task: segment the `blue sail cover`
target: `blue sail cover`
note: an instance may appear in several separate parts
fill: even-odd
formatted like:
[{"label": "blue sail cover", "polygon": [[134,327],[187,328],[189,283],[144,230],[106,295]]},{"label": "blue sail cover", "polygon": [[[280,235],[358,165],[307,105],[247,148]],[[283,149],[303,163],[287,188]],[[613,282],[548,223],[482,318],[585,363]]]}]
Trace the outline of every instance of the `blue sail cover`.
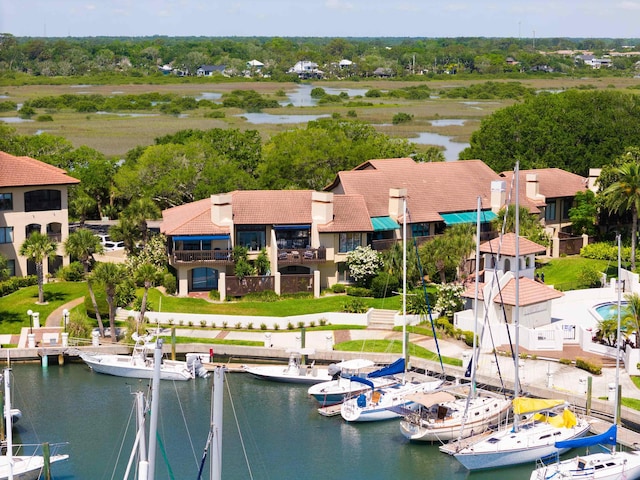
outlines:
[{"label": "blue sail cover", "polygon": [[617,426],[614,424],[605,432],[601,434],[592,436],[579,438],[556,442],[555,445],[556,448],[573,448],[593,446],[602,444],[615,445],[617,437]]},{"label": "blue sail cover", "polygon": [[381,377],[399,374],[404,372],[405,368],[405,362],[404,358],[400,358],[388,366],[387,366],[372,372],[367,375],[368,378],[377,378]]},{"label": "blue sail cover", "polygon": [[374,383],[369,380],[361,377],[355,376],[351,376],[350,379],[350,381],[358,382],[366,385],[372,388],[373,390],[374,386]]}]

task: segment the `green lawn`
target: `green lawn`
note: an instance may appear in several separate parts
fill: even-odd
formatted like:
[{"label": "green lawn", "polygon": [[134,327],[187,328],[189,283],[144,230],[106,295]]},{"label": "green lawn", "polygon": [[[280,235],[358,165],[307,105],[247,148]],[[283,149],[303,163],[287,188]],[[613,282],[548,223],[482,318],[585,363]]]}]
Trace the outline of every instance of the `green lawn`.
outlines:
[{"label": "green lawn", "polygon": [[588,259],[577,256],[570,256],[572,257],[554,258],[543,263],[540,267],[536,269],[536,273],[540,274],[544,273],[545,283],[549,285],[553,285],[560,290],[568,290],[582,288],[578,281],[578,275],[582,268],[586,266],[594,266],[598,271],[607,273],[607,277],[617,277],[617,263],[604,260],[600,260]]},{"label": "green lawn", "polygon": [[[334,345],[334,350],[369,353],[385,353],[402,354],[402,342],[397,340],[354,340]],[[433,352],[422,347],[409,343],[408,348],[408,352],[410,356],[434,361],[438,361],[438,354]],[[457,366],[462,366],[462,360],[450,357],[442,356],[442,363]]]}]

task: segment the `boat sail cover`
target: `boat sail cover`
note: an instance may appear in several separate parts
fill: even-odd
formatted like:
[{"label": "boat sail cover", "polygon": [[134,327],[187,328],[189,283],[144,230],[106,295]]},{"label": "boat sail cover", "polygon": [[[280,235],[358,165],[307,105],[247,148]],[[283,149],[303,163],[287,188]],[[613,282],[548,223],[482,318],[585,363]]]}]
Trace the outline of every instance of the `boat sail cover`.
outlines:
[{"label": "boat sail cover", "polygon": [[554,415],[552,416],[539,413],[534,415],[534,419],[537,421],[545,422],[554,426],[558,428],[572,428],[577,424],[577,420],[574,413],[567,409],[565,409],[561,415]]},{"label": "boat sail cover", "polygon": [[368,378],[377,378],[381,377],[399,374],[404,372],[405,368],[405,362],[404,358],[400,358],[388,366],[387,366],[372,372],[367,375]]},{"label": "boat sail cover", "polygon": [[374,390],[375,386],[370,380],[360,377],[354,375],[350,377],[350,381],[361,383],[368,386]]},{"label": "boat sail cover", "polygon": [[513,398],[513,412],[518,415],[543,411],[552,409],[565,403],[565,401],[560,399],[538,399],[522,397]]},{"label": "boat sail cover", "polygon": [[614,424],[604,433],[587,437],[577,438],[554,443],[556,448],[573,448],[594,446],[603,444],[614,445],[617,443],[617,426]]}]

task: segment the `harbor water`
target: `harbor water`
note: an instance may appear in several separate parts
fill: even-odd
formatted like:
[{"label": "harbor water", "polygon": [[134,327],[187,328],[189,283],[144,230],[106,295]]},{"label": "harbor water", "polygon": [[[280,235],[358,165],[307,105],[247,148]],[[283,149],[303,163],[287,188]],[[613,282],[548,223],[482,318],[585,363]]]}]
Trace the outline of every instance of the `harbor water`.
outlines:
[{"label": "harbor water", "polygon": [[[397,421],[349,424],[340,417],[325,418],[317,413],[315,401],[307,396],[307,386],[271,382],[255,379],[244,373],[227,373],[225,377],[222,478],[227,479],[281,480],[286,479],[454,479],[494,480],[528,478],[533,465],[483,472],[468,473],[455,459],[440,452],[436,445],[410,443],[401,435]],[[71,455],[68,461],[53,465],[53,479],[73,480],[122,479],[130,456],[135,433],[134,391],[150,391],[149,381],[114,377],[93,373],[83,364],[50,365],[47,369],[35,363],[25,364],[13,364],[12,405],[23,410],[23,417],[14,429],[14,443],[68,442],[64,452]],[[158,432],[161,445],[157,452],[156,479],[196,479],[209,429],[212,378],[185,382],[161,381]],[[208,463],[203,479],[208,478]]]}]

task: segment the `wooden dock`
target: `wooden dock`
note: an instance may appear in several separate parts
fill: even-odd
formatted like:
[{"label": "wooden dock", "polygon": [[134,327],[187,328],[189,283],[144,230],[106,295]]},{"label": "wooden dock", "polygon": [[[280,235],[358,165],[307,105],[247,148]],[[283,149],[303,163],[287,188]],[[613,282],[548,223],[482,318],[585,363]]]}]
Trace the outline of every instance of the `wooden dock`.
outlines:
[{"label": "wooden dock", "polygon": [[[640,433],[618,425],[617,434],[617,443],[627,448],[636,450],[640,448]],[[604,420],[593,417],[586,417],[590,425],[590,432],[594,434],[601,434],[608,430],[612,424]]]}]

